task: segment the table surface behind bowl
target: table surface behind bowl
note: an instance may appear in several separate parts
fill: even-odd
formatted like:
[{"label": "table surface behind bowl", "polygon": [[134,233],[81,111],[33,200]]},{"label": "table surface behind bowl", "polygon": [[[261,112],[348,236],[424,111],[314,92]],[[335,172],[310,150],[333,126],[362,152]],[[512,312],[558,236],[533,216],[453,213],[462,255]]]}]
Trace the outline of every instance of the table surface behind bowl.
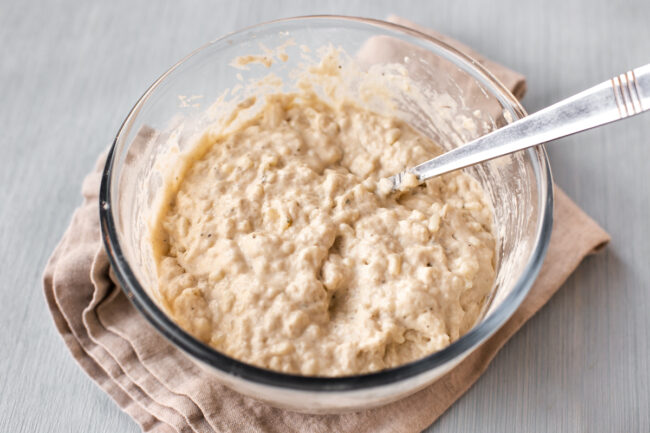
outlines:
[{"label": "table surface behind bowl", "polygon": [[[608,0],[553,0],[542,2],[498,1],[412,2],[332,0],[328,1],[182,2],[167,0],[151,2],[125,0],[80,2],[71,0],[13,2],[0,0],[0,96],[0,199],[0,432],[137,432],[139,427],[81,372],[56,333],[41,292],[41,274],[47,258],[60,238],[74,208],[80,203],[79,184],[99,153],[109,145],[125,114],[151,81],[188,52],[215,37],[255,23],[281,17],[319,13],[335,13],[383,18],[392,12],[457,38],[488,56],[526,74],[529,88],[524,104],[530,112],[628,69],[648,62],[650,2],[633,0],[622,5]],[[650,168],[650,114],[558,142],[549,149],[556,182],[612,234],[613,242],[605,252],[587,259],[550,302],[507,344],[478,383],[429,429],[433,432],[650,431],[650,265],[650,184],[647,173]]]}]

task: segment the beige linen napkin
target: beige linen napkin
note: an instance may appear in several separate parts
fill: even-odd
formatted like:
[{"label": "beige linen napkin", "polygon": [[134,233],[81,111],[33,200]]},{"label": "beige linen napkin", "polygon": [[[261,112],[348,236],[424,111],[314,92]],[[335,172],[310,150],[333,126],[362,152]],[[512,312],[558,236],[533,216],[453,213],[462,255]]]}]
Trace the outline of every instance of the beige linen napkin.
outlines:
[{"label": "beige linen napkin", "polygon": [[[559,189],[555,191],[554,227],[547,257],[539,276],[523,304],[503,327],[452,371],[432,385],[407,398],[377,409],[338,415],[305,415],[271,407],[226,388],[158,334],[135,309],[116,285],[101,241],[98,217],[98,192],[105,156],[101,156],[83,184],[84,203],[74,214],[71,223],[47,264],[44,275],[45,295],[56,325],[71,353],[86,373],[148,432],[287,432],[418,432],[432,423],[478,379],[501,347],[535,312],[541,308],[584,258],[607,243],[609,236]],[[522,76],[486,59],[456,42],[428,30],[424,30],[480,60],[507,86],[521,96],[526,87]],[[415,26],[398,18],[390,18],[397,23]]]}]

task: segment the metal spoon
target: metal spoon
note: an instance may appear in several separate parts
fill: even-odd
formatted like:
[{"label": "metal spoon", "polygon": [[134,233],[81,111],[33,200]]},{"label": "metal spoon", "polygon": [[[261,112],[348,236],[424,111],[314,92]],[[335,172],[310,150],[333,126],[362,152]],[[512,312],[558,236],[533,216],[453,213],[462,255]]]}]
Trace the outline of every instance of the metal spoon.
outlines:
[{"label": "metal spoon", "polygon": [[420,183],[430,178],[455,170],[495,158],[628,117],[650,109],[650,63],[627,72],[577,94],[492,132],[444,154],[388,178],[392,183],[393,190],[398,190],[406,176],[413,174]]}]

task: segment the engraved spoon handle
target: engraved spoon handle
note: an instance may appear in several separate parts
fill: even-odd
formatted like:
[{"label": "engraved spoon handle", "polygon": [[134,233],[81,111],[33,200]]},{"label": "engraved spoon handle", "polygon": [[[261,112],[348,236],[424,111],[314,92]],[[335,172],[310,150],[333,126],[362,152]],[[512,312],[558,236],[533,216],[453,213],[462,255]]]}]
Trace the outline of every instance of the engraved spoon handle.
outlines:
[{"label": "engraved spoon handle", "polygon": [[399,188],[406,173],[414,173],[420,182],[432,177],[518,151],[556,139],[625,118],[650,109],[650,64],[627,72],[561,101],[448,152],[389,178],[394,190]]}]

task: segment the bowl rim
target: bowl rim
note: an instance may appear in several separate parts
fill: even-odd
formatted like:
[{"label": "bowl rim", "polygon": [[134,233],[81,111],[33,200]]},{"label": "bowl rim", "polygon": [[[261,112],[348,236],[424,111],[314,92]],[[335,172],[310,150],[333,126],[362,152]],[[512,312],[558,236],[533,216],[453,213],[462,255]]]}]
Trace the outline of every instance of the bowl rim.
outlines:
[{"label": "bowl rim", "polygon": [[492,335],[509,319],[528,293],[538,274],[547,251],[552,227],[553,215],[553,184],[548,157],[543,146],[526,150],[530,155],[540,180],[538,200],[543,207],[541,221],[537,228],[536,240],[529,260],[513,289],[491,315],[483,320],[450,345],[421,359],[395,367],[374,372],[355,375],[336,377],[305,376],[279,372],[251,365],[222,353],[196,339],[171,320],[151,298],[140,284],[125,257],[119,242],[111,200],[112,173],[116,146],[126,127],[137,114],[149,96],[172,71],[196,54],[220,41],[251,30],[281,23],[316,20],[351,21],[391,30],[425,40],[436,45],[456,60],[456,64],[475,78],[482,78],[491,84],[513,112],[520,118],[526,115],[524,108],[506,87],[476,60],[434,37],[405,26],[375,19],[338,15],[307,15],[273,20],[246,27],[213,40],[193,51],[175,64],[159,77],[139,98],[121,125],[110,148],[102,175],[99,197],[99,213],[102,239],[112,268],[125,295],[155,329],[180,349],[206,365],[229,375],[259,384],[283,389],[315,392],[352,391],[389,385],[428,372],[458,357],[464,356]]}]

